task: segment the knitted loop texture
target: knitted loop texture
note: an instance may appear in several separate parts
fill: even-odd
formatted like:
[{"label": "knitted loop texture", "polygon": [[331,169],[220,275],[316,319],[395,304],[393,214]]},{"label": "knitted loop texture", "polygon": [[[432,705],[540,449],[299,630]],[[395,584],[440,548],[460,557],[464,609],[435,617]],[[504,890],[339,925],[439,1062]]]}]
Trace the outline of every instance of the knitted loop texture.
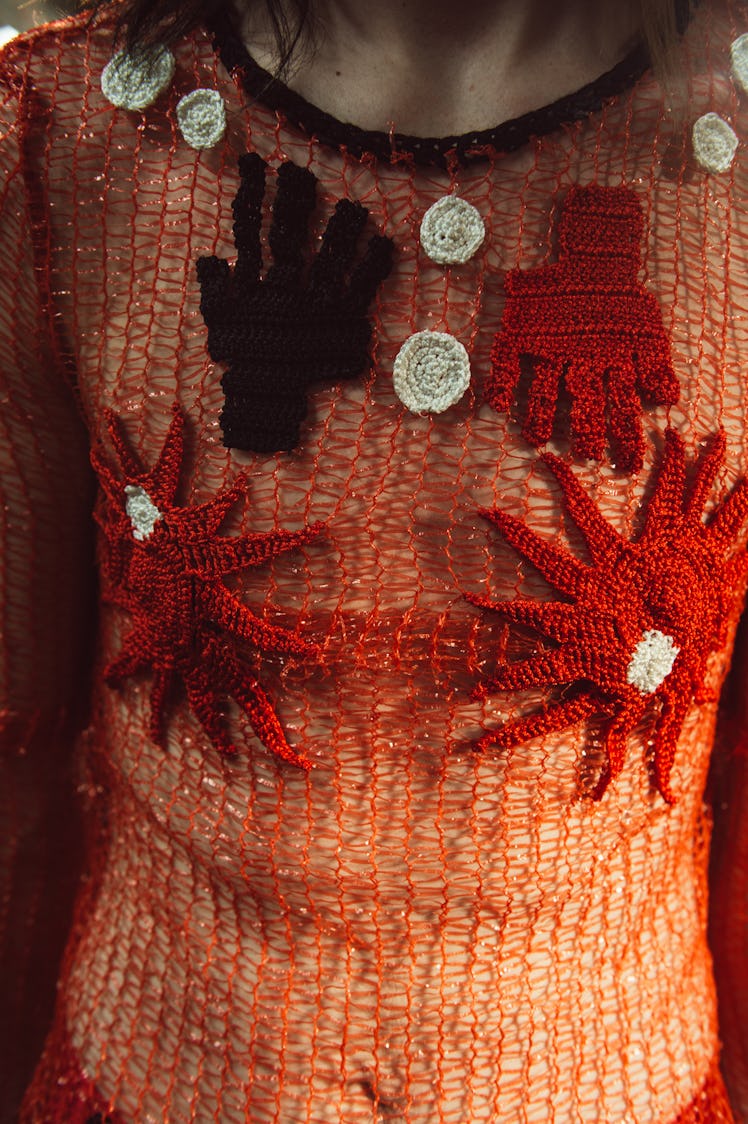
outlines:
[{"label": "knitted loop texture", "polygon": [[201,258],[197,265],[202,294],[201,311],[209,330],[208,349],[213,360],[227,365],[222,380],[225,399],[221,422],[225,446],[264,453],[292,450],[300,440],[300,426],[307,412],[307,390],[313,382],[353,378],[367,369],[371,328],[365,311],[391,267],[392,240],[373,235],[362,258],[353,266],[358,238],[369,214],[366,208],[347,199],[339,200],[306,276],[302,251],[315,201],[316,180],[310,171],[285,162],[279,170],[269,239],[273,262],[264,279],[260,277],[261,261],[260,236],[266,167],[260,156],[250,152],[239,159],[241,186],[233,204],[236,263],[232,271],[227,261],[214,256]]},{"label": "knitted loop texture", "polygon": [[[744,636],[725,703],[730,738],[714,725],[740,613],[748,463],[748,101],[730,75],[731,44],[748,29],[745,4],[702,0],[673,64],[690,98],[679,119],[640,54],[561,101],[481,133],[408,141],[405,117],[379,136],[301,112],[261,73],[250,91],[245,49],[227,51],[201,26],[172,43],[173,63],[115,66],[117,4],[90,21],[86,12],[19,37],[0,53],[0,491],[0,736],[0,940],[5,1114],[23,1124],[594,1124],[724,1124],[731,1119],[715,1064],[719,1050],[740,1105],[748,986],[748,761],[732,757],[733,727],[746,754]],[[693,157],[692,124],[713,111],[741,140],[727,173],[707,173]],[[507,414],[482,401],[498,332],[497,376],[511,366]],[[712,788],[721,872],[708,888],[710,766],[730,798]],[[634,440],[643,425],[643,469],[624,476],[613,439]],[[602,460],[584,463],[571,455],[595,421]],[[546,406],[554,443],[538,450],[521,433],[538,426]],[[723,973],[719,1020],[713,970]],[[92,581],[95,536],[102,581]]]},{"label": "knitted loop texture", "polygon": [[562,389],[570,399],[571,446],[575,456],[604,460],[608,428],[613,461],[626,474],[641,469],[644,449],[640,418],[642,399],[661,405],[673,405],[679,398],[679,386],[670,361],[670,350],[657,300],[638,281],[644,223],[641,208],[633,190],[592,185],[570,190],[559,226],[559,262],[527,272],[513,271],[505,278],[506,302],[503,319],[491,353],[492,371],[485,390],[486,399],[499,413],[511,410],[524,355],[531,360],[532,372],[522,433],[531,444],[540,446],[551,439]]}]

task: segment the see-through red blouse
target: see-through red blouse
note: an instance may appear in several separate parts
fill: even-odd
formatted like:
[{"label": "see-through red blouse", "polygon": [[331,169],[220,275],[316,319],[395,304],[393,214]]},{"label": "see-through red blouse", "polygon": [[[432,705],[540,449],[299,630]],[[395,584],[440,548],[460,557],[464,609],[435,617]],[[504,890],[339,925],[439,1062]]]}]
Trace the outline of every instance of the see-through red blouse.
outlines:
[{"label": "see-through red blouse", "polygon": [[702,3],[679,45],[669,102],[637,51],[614,72],[555,106],[485,134],[428,142],[343,127],[266,81],[225,26],[200,31],[144,62],[115,55],[109,22],[63,21],[15,40],[3,53],[0,330],[2,511],[3,955],[7,968],[8,1103],[21,1092],[49,1035],[21,1114],[24,1121],[417,1122],[730,1121],[716,1062],[722,1035],[734,1106],[746,1106],[746,843],[738,689],[717,758],[727,763],[712,903],[715,961],[725,994],[720,1019],[706,929],[711,807],[704,795],[720,696],[742,607],[747,569],[748,119],[742,90],[748,9]]}]

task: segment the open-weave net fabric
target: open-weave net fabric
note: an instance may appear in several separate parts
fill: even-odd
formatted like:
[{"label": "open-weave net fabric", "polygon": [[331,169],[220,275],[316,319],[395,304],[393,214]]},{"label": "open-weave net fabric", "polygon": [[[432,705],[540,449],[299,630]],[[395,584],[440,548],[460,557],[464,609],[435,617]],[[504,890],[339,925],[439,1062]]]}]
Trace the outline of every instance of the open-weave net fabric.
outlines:
[{"label": "open-weave net fabric", "polygon": [[[745,1106],[746,882],[746,799],[733,781],[717,871],[715,949],[728,1005],[720,1033],[706,926],[710,810],[704,796],[718,706],[742,599],[736,584],[700,702],[687,709],[671,779],[672,806],[652,783],[652,714],[629,733],[624,767],[599,800],[591,798],[605,764],[603,733],[593,719],[510,746],[474,751],[474,740],[559,698],[543,686],[470,698],[473,687],[544,642],[467,599],[561,598],[479,512],[496,508],[590,560],[552,474],[521,429],[521,400],[502,413],[483,400],[508,272],[556,262],[559,216],[573,186],[628,187],[644,210],[640,282],[657,298],[681,393],[677,406],[638,406],[644,433],[642,471],[572,456],[562,415],[548,444],[623,538],[635,537],[654,486],[668,422],[680,433],[691,466],[722,426],[728,450],[705,507],[715,508],[748,469],[748,226],[748,116],[730,72],[729,43],[748,29],[748,11],[703,3],[678,52],[671,110],[651,74],[589,116],[519,148],[442,168],[345,154],[249,99],[221,63],[207,31],[177,44],[173,83],[143,111],[112,107],[99,82],[112,53],[111,27],[62,22],[17,41],[3,56],[0,348],[2,372],[3,816],[2,928],[7,1104],[29,1078],[51,1024],[50,1043],[22,1111],[25,1121],[415,1122],[729,1121],[731,1115],[714,1065],[721,1035]],[[88,641],[96,603],[89,447],[124,482],[113,433],[148,474],[162,452],[177,404],[186,419],[176,507],[208,503],[247,474],[220,532],[227,537],[325,526],[305,543],[219,579],[258,618],[320,646],[295,657],[235,645],[272,700],[288,744],[313,765],[307,770],[265,749],[229,691],[218,692],[236,756],[223,757],[200,724],[179,675],[163,708],[160,746],[151,719],[152,668],[103,680],[133,626],[133,612],[102,598],[94,656]],[[369,305],[373,367],[355,377],[312,383],[297,448],[272,454],[231,451],[221,443],[222,368],[210,359],[196,261],[205,255],[235,261],[231,206],[239,185],[238,156],[250,150],[269,166],[263,208],[263,273],[272,262],[267,238],[281,162],[310,168],[319,183],[305,257],[315,252],[338,199],[358,201],[370,211],[358,254],[377,231],[394,240],[394,266]],[[440,413],[411,413],[393,392],[392,369],[402,343],[422,330],[451,334],[468,351],[473,381],[461,401]],[[418,241],[427,208],[453,192],[482,216],[487,236],[469,260],[451,267],[428,259]],[[199,87],[220,92],[228,129],[210,148],[191,148],[178,128],[177,100]],[[706,172],[691,153],[691,124],[709,111],[731,122],[742,144],[726,172]],[[52,991],[66,937],[53,1020]]]}]

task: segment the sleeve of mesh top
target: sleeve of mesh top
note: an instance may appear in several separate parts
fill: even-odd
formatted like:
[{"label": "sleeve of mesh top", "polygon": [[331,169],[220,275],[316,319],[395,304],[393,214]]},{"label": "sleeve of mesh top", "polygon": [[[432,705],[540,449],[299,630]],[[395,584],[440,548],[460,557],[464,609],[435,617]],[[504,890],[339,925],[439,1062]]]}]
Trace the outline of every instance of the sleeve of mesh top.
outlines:
[{"label": "sleeve of mesh top", "polygon": [[714,830],[712,844],[710,882],[710,941],[718,989],[720,1035],[722,1042],[722,1065],[737,1120],[748,1120],[748,615],[744,615],[738,634],[731,672],[724,691],[721,730],[713,770]]},{"label": "sleeve of mesh top", "polygon": [[37,160],[33,175],[25,154],[35,119],[28,109],[27,85],[18,47],[0,54],[0,995],[0,1039],[4,1042],[0,1102],[11,1107],[26,1081],[49,1016],[61,948],[68,922],[72,887],[76,881],[71,756],[73,729],[82,718],[90,598],[93,589],[89,542],[91,491],[86,443],[69,376],[64,374],[49,328],[52,319],[45,296],[43,169]]}]

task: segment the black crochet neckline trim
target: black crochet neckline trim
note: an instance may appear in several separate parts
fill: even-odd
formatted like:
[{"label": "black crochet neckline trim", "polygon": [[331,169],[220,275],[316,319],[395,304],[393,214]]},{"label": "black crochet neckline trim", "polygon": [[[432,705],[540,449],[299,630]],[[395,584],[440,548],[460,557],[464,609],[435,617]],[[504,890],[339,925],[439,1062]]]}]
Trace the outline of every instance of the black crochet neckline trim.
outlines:
[{"label": "black crochet neckline trim", "polygon": [[[633,87],[651,65],[646,45],[641,41],[613,68],[572,94],[566,95],[547,105],[485,130],[439,138],[427,138],[365,130],[355,125],[343,122],[313,105],[257,64],[246,48],[232,20],[228,5],[220,5],[206,23],[222,61],[229,72],[237,71],[245,92],[254,100],[281,114],[308,135],[329,146],[348,151],[358,159],[368,153],[388,163],[410,158],[416,165],[444,167],[486,158],[490,153],[509,153],[520,149],[533,138],[545,136],[568,124],[580,121],[599,111],[603,105]],[[700,0],[675,0],[677,31],[682,36],[689,25],[692,8],[698,7]]]},{"label": "black crochet neckline trim", "polygon": [[242,41],[227,10],[223,7],[209,19],[208,27],[223,64],[229,72],[237,72],[245,92],[254,100],[281,114],[308,135],[327,145],[345,150],[357,158],[370,154],[389,163],[410,157],[416,165],[445,167],[484,158],[490,153],[508,153],[520,149],[532,138],[545,136],[565,125],[579,121],[599,111],[605,103],[631,88],[648,69],[650,62],[646,46],[641,42],[616,66],[574,93],[490,129],[440,138],[427,138],[365,130],[341,121],[311,104],[257,64]]}]

